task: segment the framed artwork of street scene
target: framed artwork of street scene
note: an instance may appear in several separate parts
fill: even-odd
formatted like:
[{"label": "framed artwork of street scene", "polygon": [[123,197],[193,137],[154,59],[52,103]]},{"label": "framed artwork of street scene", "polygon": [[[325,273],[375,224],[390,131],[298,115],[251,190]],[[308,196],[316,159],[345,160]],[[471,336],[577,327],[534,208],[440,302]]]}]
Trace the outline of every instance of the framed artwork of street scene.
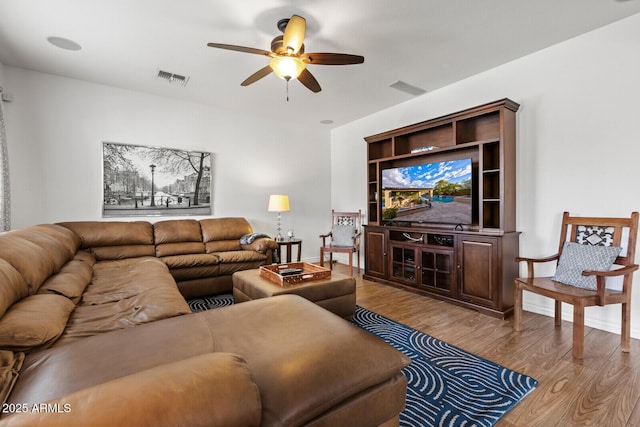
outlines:
[{"label": "framed artwork of street scene", "polygon": [[208,152],[191,151],[107,142],[103,142],[103,217],[146,216],[210,215],[212,211],[213,190],[212,185],[212,174],[213,154]]}]

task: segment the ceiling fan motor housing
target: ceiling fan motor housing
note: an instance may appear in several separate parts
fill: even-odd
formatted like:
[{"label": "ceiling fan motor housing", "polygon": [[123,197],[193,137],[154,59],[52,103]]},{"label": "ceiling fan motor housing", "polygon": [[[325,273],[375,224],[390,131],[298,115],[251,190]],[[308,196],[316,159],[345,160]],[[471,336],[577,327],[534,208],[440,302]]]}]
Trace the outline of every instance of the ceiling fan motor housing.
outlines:
[{"label": "ceiling fan motor housing", "polygon": [[[272,40],[271,45],[271,51],[279,55],[288,55],[288,53],[284,46],[283,37],[283,35],[279,35],[281,36],[277,36]],[[304,44],[302,44],[298,52],[299,56],[300,55],[304,53]]]},{"label": "ceiling fan motor housing", "polygon": [[277,24],[277,27],[283,34],[290,20],[290,18],[282,18],[284,19],[280,19]]}]

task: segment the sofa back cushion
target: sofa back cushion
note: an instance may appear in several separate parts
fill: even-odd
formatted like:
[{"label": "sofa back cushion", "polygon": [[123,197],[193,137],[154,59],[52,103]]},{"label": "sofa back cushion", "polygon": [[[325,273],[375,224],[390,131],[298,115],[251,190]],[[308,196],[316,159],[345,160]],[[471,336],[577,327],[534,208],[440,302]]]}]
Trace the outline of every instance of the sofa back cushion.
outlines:
[{"label": "sofa back cushion", "polygon": [[143,221],[125,222],[110,221],[106,222],[95,221],[65,222],[59,224],[78,234],[81,241],[80,247],[93,253],[98,261],[131,258],[146,256],[155,256],[153,229],[151,223]]},{"label": "sofa back cushion", "polygon": [[0,257],[12,265],[23,277],[29,289],[29,294],[34,294],[43,282],[51,275],[59,270],[67,261],[73,257],[80,243],[79,238],[68,229],[56,225],[46,224],[0,233]]},{"label": "sofa back cushion", "polygon": [[[49,293],[62,295],[68,298],[76,304],[78,303],[85,289],[91,281],[93,276],[93,266],[95,263],[95,259],[87,252],[80,250],[73,259],[69,261],[61,268],[59,272],[49,277],[39,288],[38,293]],[[85,256],[90,255],[90,257]]]},{"label": "sofa back cushion", "polygon": [[0,349],[14,351],[28,351],[54,341],[62,334],[75,304],[64,296],[51,294],[38,294],[29,296],[12,305],[0,319]]},{"label": "sofa back cushion", "polygon": [[205,249],[202,239],[200,224],[197,220],[172,220],[156,222],[153,226],[156,249],[156,256],[160,257],[191,254],[204,253]]},{"label": "sofa back cushion", "polygon": [[200,221],[205,249],[207,253],[237,250],[241,249],[239,241],[243,235],[252,233],[253,231],[247,220],[243,218],[216,218],[214,219],[206,219]]},{"label": "sofa back cushion", "polygon": [[14,303],[25,297],[29,294],[29,289],[24,279],[16,269],[8,262],[6,260],[0,259],[0,319],[8,308]]}]

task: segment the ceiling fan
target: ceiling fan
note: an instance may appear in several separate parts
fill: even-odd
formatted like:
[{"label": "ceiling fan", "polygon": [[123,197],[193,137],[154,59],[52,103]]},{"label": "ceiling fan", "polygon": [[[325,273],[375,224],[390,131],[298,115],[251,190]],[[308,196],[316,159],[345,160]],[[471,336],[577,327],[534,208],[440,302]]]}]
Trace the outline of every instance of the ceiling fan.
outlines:
[{"label": "ceiling fan", "polygon": [[314,65],[342,65],[359,64],[364,62],[364,56],[336,53],[305,53],[303,44],[306,31],[306,19],[294,14],[291,18],[278,21],[277,27],[284,34],[274,38],[271,43],[271,51],[248,47],[216,43],[208,43],[208,46],[217,48],[267,56],[271,58],[269,64],[253,74],[241,83],[242,86],[248,86],[273,72],[281,78],[287,81],[297,78],[304,86],[315,93],[320,92],[321,88],[317,80],[306,68],[307,64]]}]

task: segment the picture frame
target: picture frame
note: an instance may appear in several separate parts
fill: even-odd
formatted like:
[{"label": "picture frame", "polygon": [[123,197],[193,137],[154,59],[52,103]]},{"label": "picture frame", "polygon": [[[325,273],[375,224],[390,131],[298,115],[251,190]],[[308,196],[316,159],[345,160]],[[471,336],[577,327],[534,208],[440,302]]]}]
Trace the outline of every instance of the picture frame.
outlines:
[{"label": "picture frame", "polygon": [[196,151],[109,142],[102,142],[103,180],[102,217],[212,215],[213,187],[213,152]]}]

